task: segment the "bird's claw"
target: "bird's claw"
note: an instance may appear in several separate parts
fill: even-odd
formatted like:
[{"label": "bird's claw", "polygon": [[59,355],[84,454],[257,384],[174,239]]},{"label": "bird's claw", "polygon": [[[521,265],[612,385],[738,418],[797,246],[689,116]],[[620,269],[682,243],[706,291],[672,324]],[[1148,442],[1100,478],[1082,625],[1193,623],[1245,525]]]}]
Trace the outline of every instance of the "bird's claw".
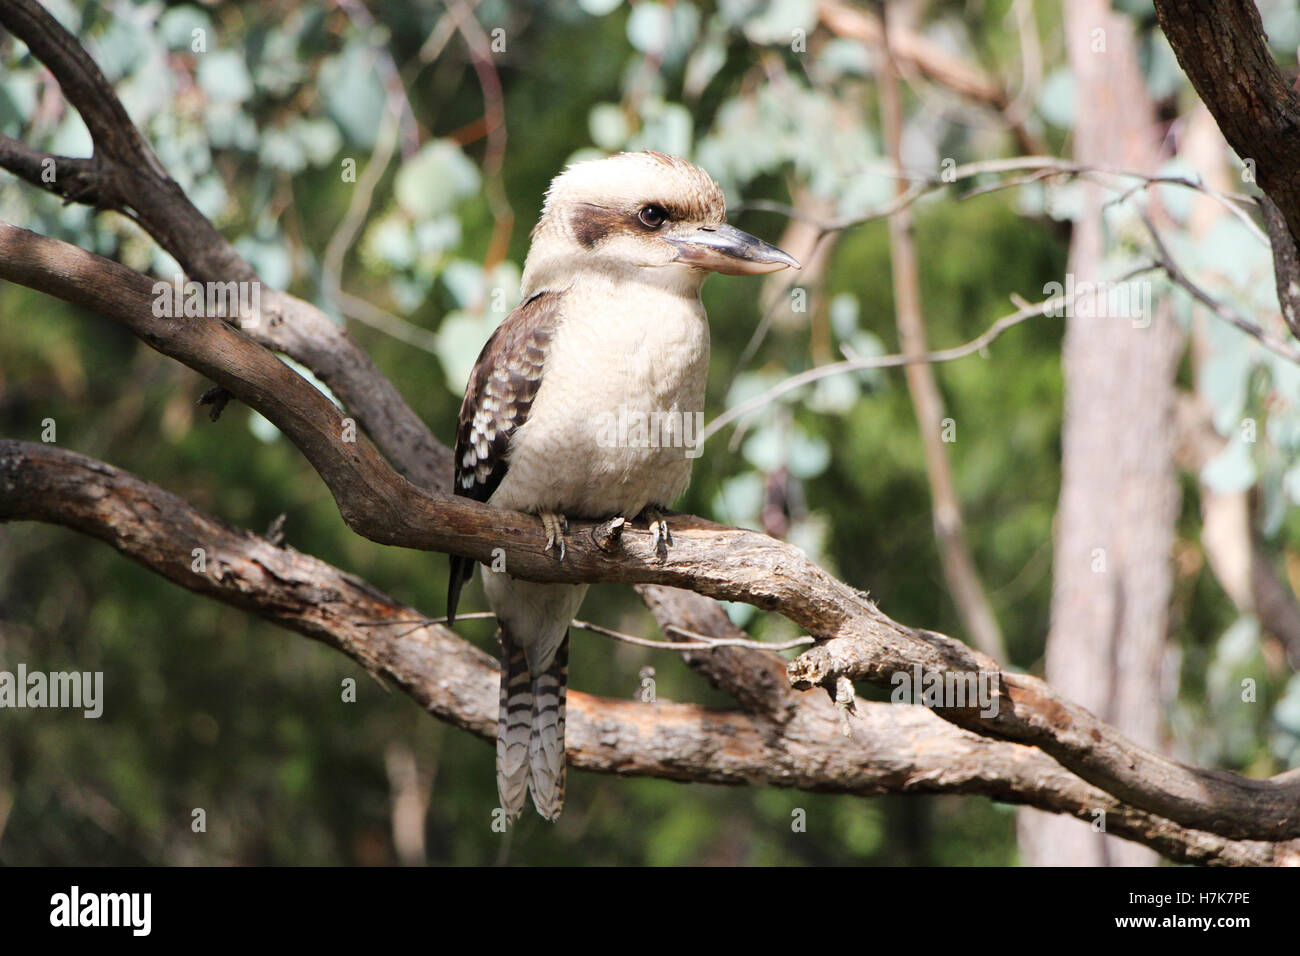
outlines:
[{"label": "bird's claw", "polygon": [[661,547],[665,550],[673,544],[673,539],[665,516],[660,510],[651,508],[644,511],[652,537],[652,550],[658,553]]},{"label": "bird's claw", "polygon": [[564,537],[568,531],[567,519],[561,514],[548,512],[540,515],[541,522],[548,536],[546,545],[544,550],[549,551],[558,546],[558,559],[563,561],[566,554],[565,542]]}]

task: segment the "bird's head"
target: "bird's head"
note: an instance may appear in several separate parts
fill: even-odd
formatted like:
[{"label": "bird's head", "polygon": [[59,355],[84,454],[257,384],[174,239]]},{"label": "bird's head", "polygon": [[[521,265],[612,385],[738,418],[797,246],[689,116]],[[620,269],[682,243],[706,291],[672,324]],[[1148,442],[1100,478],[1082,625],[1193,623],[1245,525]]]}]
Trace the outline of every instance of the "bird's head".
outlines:
[{"label": "bird's head", "polygon": [[569,165],[551,184],[541,218],[535,227],[524,275],[524,294],[597,270],[617,275],[632,275],[656,283],[696,290],[708,274],[755,275],[800,265],[781,250],[726,223],[722,191],[706,172],[683,159],[645,150]]}]

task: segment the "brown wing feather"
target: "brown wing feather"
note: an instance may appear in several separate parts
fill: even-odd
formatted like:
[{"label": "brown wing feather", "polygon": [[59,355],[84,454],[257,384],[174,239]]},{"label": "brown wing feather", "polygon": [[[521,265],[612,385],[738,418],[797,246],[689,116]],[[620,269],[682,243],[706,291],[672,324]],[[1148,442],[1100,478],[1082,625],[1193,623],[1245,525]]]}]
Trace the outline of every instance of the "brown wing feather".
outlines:
[{"label": "brown wing feather", "polygon": [[[509,467],[509,441],[512,434],[526,420],[539,387],[548,349],[560,316],[561,293],[544,291],[529,298],[512,312],[493,333],[485,345],[470,376],[460,413],[455,452],[454,493],[481,501],[487,501],[505,477]],[[473,560],[452,555],[447,618],[453,623],[461,589],[473,575]]]}]

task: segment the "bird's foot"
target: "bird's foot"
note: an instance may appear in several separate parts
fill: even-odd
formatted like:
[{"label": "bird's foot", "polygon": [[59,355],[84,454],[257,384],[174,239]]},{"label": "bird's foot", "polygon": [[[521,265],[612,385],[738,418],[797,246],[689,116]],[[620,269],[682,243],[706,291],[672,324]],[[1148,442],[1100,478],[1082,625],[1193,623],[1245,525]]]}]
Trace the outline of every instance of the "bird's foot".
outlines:
[{"label": "bird's foot", "polygon": [[564,537],[567,533],[568,527],[567,519],[561,514],[550,512],[540,514],[540,519],[548,537],[546,546],[544,550],[549,551],[557,547],[559,560],[563,561],[566,553]]},{"label": "bird's foot", "polygon": [[647,521],[652,537],[652,549],[657,553],[663,552],[674,543],[665,515],[660,509],[653,507],[648,507],[642,513]]}]

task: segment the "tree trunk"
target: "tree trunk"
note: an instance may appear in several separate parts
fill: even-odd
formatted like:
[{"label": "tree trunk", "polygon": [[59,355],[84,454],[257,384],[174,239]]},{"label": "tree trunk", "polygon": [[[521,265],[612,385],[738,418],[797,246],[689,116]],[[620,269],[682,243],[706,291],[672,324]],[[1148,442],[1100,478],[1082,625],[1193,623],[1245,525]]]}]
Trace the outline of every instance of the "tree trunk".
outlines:
[{"label": "tree trunk", "polygon": [[[1183,337],[1165,308],[1140,317],[1079,317],[1106,315],[1105,293],[1091,300],[1082,294],[1073,305],[1064,342],[1065,395],[1062,484],[1057,516],[1052,613],[1046,660],[1046,680],[1136,741],[1155,748],[1160,735],[1161,668],[1171,587],[1170,554],[1179,499],[1174,463],[1175,374]],[[1110,11],[1108,0],[1076,0],[1065,7],[1069,62],[1077,79],[1075,157],[1078,162],[1155,172],[1159,157],[1154,112],[1139,69],[1129,20]],[[1022,862],[1028,865],[1152,865],[1157,858],[1144,848],[1124,846],[1095,827],[1022,810],[1019,828]],[[1102,188],[1087,183],[1085,213],[1075,226],[1068,265],[1077,285],[1114,279],[1106,270]]]}]

